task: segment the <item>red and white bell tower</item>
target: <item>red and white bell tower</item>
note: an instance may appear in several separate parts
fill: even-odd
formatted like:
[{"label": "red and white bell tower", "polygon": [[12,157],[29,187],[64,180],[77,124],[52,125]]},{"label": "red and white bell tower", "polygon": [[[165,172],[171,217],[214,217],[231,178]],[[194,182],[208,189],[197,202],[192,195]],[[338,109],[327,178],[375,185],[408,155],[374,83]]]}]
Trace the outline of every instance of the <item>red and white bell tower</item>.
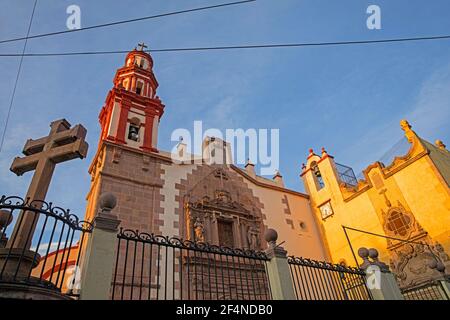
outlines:
[{"label": "red and white bell tower", "polygon": [[139,43],[139,49],[135,49],[127,54],[124,66],[118,69],[114,78],[114,86],[109,92],[104,105],[101,110],[99,117],[102,130],[99,142],[106,141],[147,152],[158,152],[157,147],[158,126],[164,111],[164,106],[159,98],[156,94],[158,83],[153,72],[153,61],[151,56],[144,51],[145,45]]}]

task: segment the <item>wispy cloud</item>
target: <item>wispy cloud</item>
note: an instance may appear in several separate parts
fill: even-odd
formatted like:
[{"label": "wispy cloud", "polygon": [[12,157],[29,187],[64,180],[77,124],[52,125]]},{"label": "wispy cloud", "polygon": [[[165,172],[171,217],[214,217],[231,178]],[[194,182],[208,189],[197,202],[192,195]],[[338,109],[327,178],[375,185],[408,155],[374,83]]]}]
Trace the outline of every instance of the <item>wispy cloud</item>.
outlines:
[{"label": "wispy cloud", "polygon": [[[347,155],[347,159],[350,159],[349,155],[358,161],[352,164],[357,171],[363,170],[366,166],[380,158],[383,154],[403,137],[403,133],[400,129],[399,122],[402,119],[407,119],[412,125],[414,130],[421,136],[435,136],[436,132],[448,125],[450,121],[450,63],[445,66],[433,72],[429,77],[424,80],[412,106],[409,113],[403,114],[397,114],[387,115],[384,123],[374,127],[369,130],[354,143],[341,153],[343,156]],[[354,157],[356,152],[359,157]]]},{"label": "wispy cloud", "polygon": [[447,66],[437,71],[429,78],[425,80],[419,93],[413,110],[406,118],[410,120],[418,130],[419,130],[425,135],[433,135],[436,131],[444,126],[448,126],[450,121],[450,62]]}]

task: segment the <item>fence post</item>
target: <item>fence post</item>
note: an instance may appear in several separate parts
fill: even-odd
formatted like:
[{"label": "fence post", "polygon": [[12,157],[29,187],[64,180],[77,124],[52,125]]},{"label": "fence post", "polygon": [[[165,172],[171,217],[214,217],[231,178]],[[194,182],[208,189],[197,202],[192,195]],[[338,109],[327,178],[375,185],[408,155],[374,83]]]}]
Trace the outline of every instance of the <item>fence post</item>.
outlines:
[{"label": "fence post", "polygon": [[85,254],[85,257],[82,269],[81,282],[81,287],[80,300],[108,300],[110,297],[111,284],[116,252],[117,240],[117,233],[120,221],[116,215],[112,213],[117,201],[115,196],[109,192],[101,195],[99,200],[100,210],[93,221],[94,227],[90,236]]},{"label": "fence post", "polygon": [[265,240],[269,243],[269,248],[265,251],[270,260],[267,264],[267,271],[273,300],[295,300],[296,298],[293,286],[293,282],[289,268],[287,257],[287,251],[281,247],[276,245],[276,242],[278,238],[277,232],[273,229],[268,229],[265,234]]},{"label": "fence post", "polygon": [[[394,275],[389,271],[389,267],[384,263],[378,260],[378,251],[375,249],[360,248],[357,253],[364,261],[360,268],[365,271],[367,287],[369,289],[374,300],[404,300],[404,297],[401,292]],[[369,256],[373,260],[369,261]]]}]

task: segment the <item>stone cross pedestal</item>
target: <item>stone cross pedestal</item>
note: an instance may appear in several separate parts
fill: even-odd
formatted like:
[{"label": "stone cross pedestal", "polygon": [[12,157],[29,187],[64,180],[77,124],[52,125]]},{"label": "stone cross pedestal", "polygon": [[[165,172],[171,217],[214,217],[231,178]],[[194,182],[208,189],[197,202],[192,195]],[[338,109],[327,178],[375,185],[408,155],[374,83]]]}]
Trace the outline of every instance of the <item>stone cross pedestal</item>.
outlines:
[{"label": "stone cross pedestal", "polygon": [[[51,122],[49,135],[35,140],[30,139],[26,143],[23,150],[24,157],[19,157],[15,158],[10,169],[11,171],[20,176],[29,171],[35,171],[27,193],[26,197],[30,202],[36,200],[44,201],[49,187],[56,164],[78,158],[85,158],[88,150],[88,144],[85,142],[86,130],[81,124],[70,129],[70,123],[64,119]],[[29,249],[31,244],[32,236],[38,219],[32,215],[22,212],[17,221],[21,221],[20,225],[16,224],[13,234],[9,239],[14,243],[8,243],[8,247]],[[37,201],[36,206],[41,205]]]}]

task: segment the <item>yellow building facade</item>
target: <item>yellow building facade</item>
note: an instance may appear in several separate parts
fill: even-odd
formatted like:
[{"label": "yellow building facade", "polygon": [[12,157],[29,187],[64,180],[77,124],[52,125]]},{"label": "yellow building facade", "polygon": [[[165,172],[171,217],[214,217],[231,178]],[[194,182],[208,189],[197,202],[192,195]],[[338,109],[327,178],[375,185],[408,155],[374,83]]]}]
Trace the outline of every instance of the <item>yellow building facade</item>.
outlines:
[{"label": "yellow building facade", "polygon": [[371,164],[363,171],[364,179],[356,180],[353,169],[337,164],[324,148],[319,156],[311,150],[301,175],[310,198],[311,204],[322,233],[329,258],[333,262],[353,265],[357,259],[357,250],[362,247],[375,248],[380,252],[380,260],[390,262],[391,269],[396,275],[401,287],[405,288],[443,277],[450,272],[450,264],[448,255],[450,247],[450,153],[439,139],[434,145],[419,137],[406,120],[401,120],[401,127],[410,146],[406,155],[397,157],[388,165],[378,162]]}]

